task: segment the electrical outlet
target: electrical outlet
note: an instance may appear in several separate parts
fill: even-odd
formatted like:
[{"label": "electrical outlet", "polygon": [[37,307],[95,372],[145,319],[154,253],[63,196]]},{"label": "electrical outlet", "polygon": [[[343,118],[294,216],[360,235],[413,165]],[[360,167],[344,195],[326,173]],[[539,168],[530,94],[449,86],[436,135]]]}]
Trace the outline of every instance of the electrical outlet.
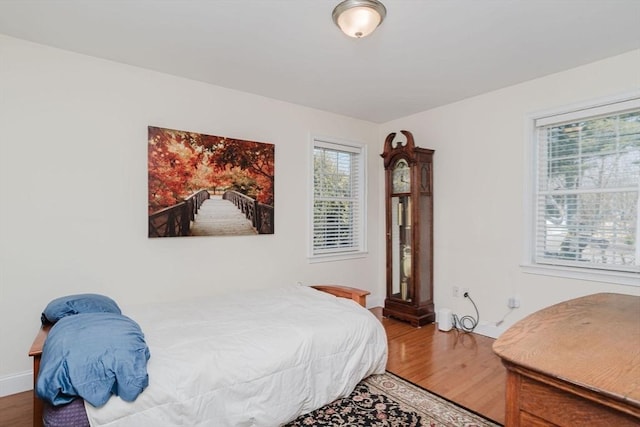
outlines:
[{"label": "electrical outlet", "polygon": [[520,306],[520,299],[517,297],[513,296],[508,299],[508,307],[512,309],[515,308],[519,308]]},{"label": "electrical outlet", "polygon": [[458,286],[453,286],[452,291],[453,298],[454,297],[460,297],[460,287]]}]

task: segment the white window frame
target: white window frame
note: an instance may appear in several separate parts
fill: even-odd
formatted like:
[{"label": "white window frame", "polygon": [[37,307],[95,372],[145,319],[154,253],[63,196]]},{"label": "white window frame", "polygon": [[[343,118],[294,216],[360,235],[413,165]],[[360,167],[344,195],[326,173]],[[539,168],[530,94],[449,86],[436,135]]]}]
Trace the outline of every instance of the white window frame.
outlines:
[{"label": "white window frame", "polygon": [[[309,235],[308,254],[309,262],[324,262],[366,257],[367,252],[367,226],[366,222],[367,214],[367,169],[367,148],[364,144],[325,136],[311,135],[309,159],[309,212],[308,216],[309,222]],[[315,199],[314,176],[314,151],[316,147],[332,149],[354,153],[358,155],[359,162],[358,167],[358,202],[360,206],[358,220],[359,228],[356,232],[359,238],[356,247],[349,249],[338,248],[334,250],[324,250],[320,253],[316,253],[314,246],[314,207]]]},{"label": "white window frame", "polygon": [[[535,258],[536,208],[537,174],[538,146],[536,124],[548,120],[552,123],[558,123],[596,116],[602,114],[640,107],[640,91],[633,92],[598,100],[530,114],[526,118],[526,139],[528,146],[525,152],[524,207],[524,240],[522,270],[527,273],[558,277],[610,283],[640,287],[640,273],[607,270],[585,267],[580,268],[564,266],[536,263]],[[640,212],[637,220],[640,224]]]}]

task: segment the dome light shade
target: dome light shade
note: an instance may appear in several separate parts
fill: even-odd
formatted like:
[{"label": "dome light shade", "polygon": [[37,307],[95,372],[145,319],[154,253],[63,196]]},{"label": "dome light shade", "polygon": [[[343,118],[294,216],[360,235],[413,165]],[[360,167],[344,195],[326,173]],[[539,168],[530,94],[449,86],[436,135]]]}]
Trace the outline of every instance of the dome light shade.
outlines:
[{"label": "dome light shade", "polygon": [[377,0],[344,0],[334,8],[332,15],[334,21],[339,28],[347,35],[351,37],[358,38],[364,37],[372,33],[382,22],[386,15],[386,9],[384,5]]}]

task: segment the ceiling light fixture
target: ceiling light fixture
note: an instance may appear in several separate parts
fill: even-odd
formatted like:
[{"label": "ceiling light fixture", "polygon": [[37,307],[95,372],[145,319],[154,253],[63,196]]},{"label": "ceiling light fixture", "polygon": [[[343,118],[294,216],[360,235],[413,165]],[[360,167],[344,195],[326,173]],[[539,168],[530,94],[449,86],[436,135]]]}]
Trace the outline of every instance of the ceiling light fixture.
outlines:
[{"label": "ceiling light fixture", "polygon": [[347,35],[351,37],[358,38],[364,37],[372,33],[382,22],[386,15],[386,8],[379,0],[344,0],[335,7],[332,14],[333,20],[338,27]]}]

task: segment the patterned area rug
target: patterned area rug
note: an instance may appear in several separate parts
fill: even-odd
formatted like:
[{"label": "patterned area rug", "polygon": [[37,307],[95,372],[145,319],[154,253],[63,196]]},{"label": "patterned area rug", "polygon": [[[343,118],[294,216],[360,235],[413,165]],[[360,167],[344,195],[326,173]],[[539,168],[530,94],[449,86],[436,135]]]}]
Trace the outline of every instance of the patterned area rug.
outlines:
[{"label": "patterned area rug", "polygon": [[500,425],[486,419],[387,372],[384,374],[372,376],[360,382],[352,394],[346,398],[340,399],[313,412],[301,416],[287,425],[287,427],[330,426],[350,426],[421,427],[492,427]]}]

